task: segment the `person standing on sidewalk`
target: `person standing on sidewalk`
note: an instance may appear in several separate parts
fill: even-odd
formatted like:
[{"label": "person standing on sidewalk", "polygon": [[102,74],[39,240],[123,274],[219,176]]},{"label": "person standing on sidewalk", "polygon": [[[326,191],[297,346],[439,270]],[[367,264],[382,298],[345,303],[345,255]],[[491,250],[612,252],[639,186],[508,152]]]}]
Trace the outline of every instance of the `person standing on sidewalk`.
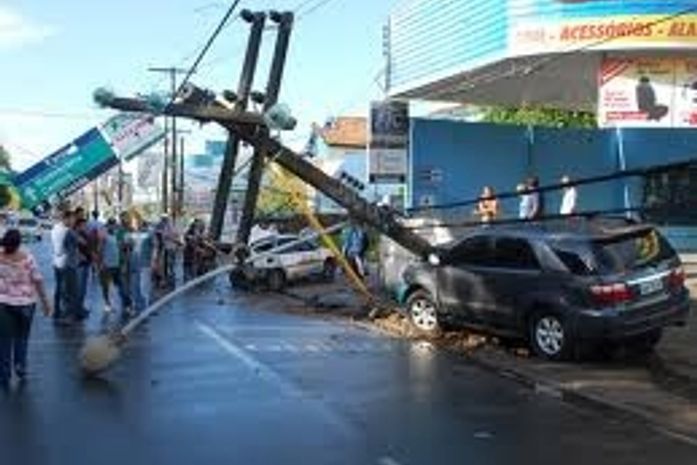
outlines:
[{"label": "person standing on sidewalk", "polygon": [[570,185],[571,182],[570,177],[565,175],[561,179],[561,184],[565,186],[563,190],[562,200],[560,210],[560,215],[571,215],[576,212],[577,202],[577,190],[575,186]]},{"label": "person standing on sidewalk", "polygon": [[0,391],[8,391],[12,372],[20,381],[25,379],[27,368],[27,356],[29,335],[37,298],[40,300],[44,314],[49,318],[53,312],[43,284],[43,280],[33,255],[21,248],[21,233],[16,229],[9,229],[0,240],[0,316]]},{"label": "person standing on sidewalk", "polygon": [[495,194],[493,188],[489,186],[484,186],[475,210],[475,214],[479,216],[482,223],[486,224],[495,220],[499,213],[499,204]]},{"label": "person standing on sidewalk", "polygon": [[540,185],[539,179],[537,176],[533,176],[528,179],[527,185],[530,197],[530,215],[528,219],[535,220],[539,219],[545,215],[545,202],[544,193],[539,191]]}]

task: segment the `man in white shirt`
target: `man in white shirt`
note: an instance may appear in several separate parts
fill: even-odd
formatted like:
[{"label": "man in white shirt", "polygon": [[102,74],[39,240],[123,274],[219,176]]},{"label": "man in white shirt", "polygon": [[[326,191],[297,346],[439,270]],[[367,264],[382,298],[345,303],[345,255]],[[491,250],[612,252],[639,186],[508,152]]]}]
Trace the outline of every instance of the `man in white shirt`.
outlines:
[{"label": "man in white shirt", "polygon": [[66,303],[65,272],[68,257],[65,248],[65,239],[68,232],[72,225],[72,212],[68,211],[60,212],[60,216],[51,230],[51,240],[53,255],[53,263],[55,278],[54,303],[54,318],[59,319],[63,317],[66,310],[63,305]]},{"label": "man in white shirt", "polygon": [[562,199],[560,210],[560,215],[570,215],[576,213],[577,195],[577,191],[575,187],[569,185],[571,182],[569,176],[564,175],[561,180],[561,184],[565,186]]}]

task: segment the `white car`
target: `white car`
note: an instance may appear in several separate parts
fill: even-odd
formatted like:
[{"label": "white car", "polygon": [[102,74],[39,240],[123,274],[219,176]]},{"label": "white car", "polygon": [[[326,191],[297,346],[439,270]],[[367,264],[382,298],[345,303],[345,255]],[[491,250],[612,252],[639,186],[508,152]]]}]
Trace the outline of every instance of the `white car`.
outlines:
[{"label": "white car", "polygon": [[231,274],[231,283],[235,286],[241,284],[242,279],[246,284],[264,283],[273,291],[282,290],[288,282],[312,278],[317,278],[328,281],[333,280],[336,272],[336,261],[330,250],[319,246],[316,241],[304,242],[270,255],[265,255],[257,259],[253,257],[298,240],[298,236],[294,235],[281,234],[261,239],[251,244],[249,249],[252,259],[246,267],[240,272]]},{"label": "white car", "polygon": [[17,221],[17,226],[22,236],[22,240],[27,242],[34,241],[42,241],[43,233],[38,219],[25,217],[21,218]]}]

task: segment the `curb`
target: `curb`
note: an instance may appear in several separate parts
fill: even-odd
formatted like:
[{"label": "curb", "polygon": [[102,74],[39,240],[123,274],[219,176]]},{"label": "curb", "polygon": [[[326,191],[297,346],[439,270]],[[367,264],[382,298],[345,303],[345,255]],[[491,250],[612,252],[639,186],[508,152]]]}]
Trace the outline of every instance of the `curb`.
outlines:
[{"label": "curb", "polygon": [[637,408],[613,402],[596,395],[580,392],[572,388],[565,387],[555,382],[546,382],[540,381],[534,376],[524,371],[502,366],[493,361],[487,360],[473,352],[465,355],[470,362],[483,369],[514,381],[527,387],[539,394],[544,394],[572,405],[587,409],[591,409],[623,421],[634,421],[639,420],[658,432],[665,434],[692,445],[697,446],[697,430],[692,430],[673,425],[667,424]]}]

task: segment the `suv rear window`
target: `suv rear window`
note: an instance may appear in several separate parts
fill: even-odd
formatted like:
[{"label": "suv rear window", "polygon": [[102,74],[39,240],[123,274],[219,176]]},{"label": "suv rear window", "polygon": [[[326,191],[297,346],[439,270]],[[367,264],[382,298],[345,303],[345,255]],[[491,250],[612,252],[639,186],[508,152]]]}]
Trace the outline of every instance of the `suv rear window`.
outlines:
[{"label": "suv rear window", "polygon": [[661,262],[675,257],[675,252],[668,242],[654,229],[628,238],[624,237],[616,241],[597,241],[593,243],[592,248],[594,256],[600,271],[615,273],[636,270],[641,268],[655,265]]},{"label": "suv rear window", "polygon": [[571,250],[565,250],[557,248],[553,248],[554,252],[560,260],[571,273],[580,276],[586,276],[591,275],[593,271],[590,265],[583,259],[579,253]]}]

